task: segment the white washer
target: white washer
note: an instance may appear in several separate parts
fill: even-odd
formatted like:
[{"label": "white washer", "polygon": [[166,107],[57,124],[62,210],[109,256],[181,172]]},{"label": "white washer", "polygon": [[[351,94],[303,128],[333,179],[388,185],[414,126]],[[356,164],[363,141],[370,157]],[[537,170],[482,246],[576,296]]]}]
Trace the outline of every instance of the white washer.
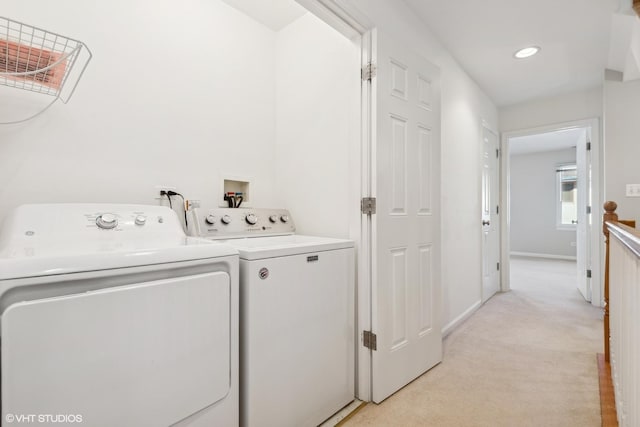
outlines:
[{"label": "white washer", "polygon": [[220,239],[240,252],[240,330],[241,426],[248,427],[298,427],[319,425],[354,399],[354,250],[352,241],[309,236],[296,235],[293,220],[287,210],[259,209],[219,209],[195,211],[192,233],[212,239]]},{"label": "white washer", "polygon": [[227,246],[185,236],[175,213],[166,207],[137,205],[59,204],[20,206],[7,217],[0,235],[0,305],[2,426],[27,421],[43,425],[72,423],[93,426],[235,426],[239,424],[238,349],[238,252]]}]

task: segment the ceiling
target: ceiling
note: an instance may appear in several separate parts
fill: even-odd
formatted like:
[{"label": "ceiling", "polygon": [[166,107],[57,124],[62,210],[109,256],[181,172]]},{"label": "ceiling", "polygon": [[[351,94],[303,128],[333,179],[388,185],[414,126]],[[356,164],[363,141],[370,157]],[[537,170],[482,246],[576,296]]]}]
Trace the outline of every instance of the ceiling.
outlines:
[{"label": "ceiling", "polygon": [[254,19],[255,20],[275,31],[279,31],[306,13],[308,11],[293,0],[223,0],[224,2]]},{"label": "ceiling", "polygon": [[537,152],[554,151],[575,147],[578,140],[586,135],[585,128],[572,128],[538,134],[509,138],[509,155],[519,155],[533,153]]},{"label": "ceiling", "polygon": [[[534,99],[591,88],[602,84],[604,72],[607,65],[612,14],[618,10],[623,0],[535,0],[405,0],[435,34],[466,71],[492,99],[500,107],[524,102]],[[543,49],[537,55],[523,60],[513,59],[516,49],[535,44]]]}]

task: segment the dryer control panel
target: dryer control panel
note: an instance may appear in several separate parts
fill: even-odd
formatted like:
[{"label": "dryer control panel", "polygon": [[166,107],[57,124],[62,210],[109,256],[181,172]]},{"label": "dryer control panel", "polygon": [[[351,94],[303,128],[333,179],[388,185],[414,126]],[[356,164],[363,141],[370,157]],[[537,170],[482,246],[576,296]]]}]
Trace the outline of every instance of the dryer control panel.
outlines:
[{"label": "dryer control panel", "polygon": [[169,207],[142,205],[116,204],[33,204],[21,205],[9,213],[0,232],[0,258],[59,256],[74,254],[86,254],[145,249],[154,249],[179,246],[186,238],[178,216]]},{"label": "dryer control panel", "polygon": [[295,234],[295,227],[292,217],[287,209],[247,208],[220,208],[210,209],[196,208],[189,211],[191,216],[188,233],[193,236],[221,239]]}]

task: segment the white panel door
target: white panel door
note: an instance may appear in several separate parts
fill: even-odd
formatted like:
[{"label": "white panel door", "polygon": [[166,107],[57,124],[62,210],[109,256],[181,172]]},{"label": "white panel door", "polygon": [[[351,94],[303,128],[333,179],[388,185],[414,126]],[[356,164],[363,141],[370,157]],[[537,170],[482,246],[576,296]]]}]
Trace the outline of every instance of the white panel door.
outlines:
[{"label": "white panel door", "polygon": [[586,128],[584,133],[578,140],[576,147],[577,197],[577,216],[576,239],[577,271],[577,286],[580,292],[587,301],[591,301],[591,295],[590,280],[587,276],[587,271],[590,267],[589,233],[591,216],[587,214],[587,209],[591,185],[589,153],[587,149],[588,131]]},{"label": "white panel door", "polygon": [[378,32],[373,32],[373,57],[377,67],[377,73],[372,82],[372,95],[375,108],[372,150],[373,178],[372,192],[377,198],[377,213],[373,216],[372,253],[372,329],[377,335],[377,350],[372,352],[372,397],[375,402],[381,401],[441,361],[442,357],[440,271],[439,213],[440,209],[440,104],[438,68],[403,46],[389,40]]},{"label": "white panel door", "polygon": [[482,301],[486,301],[498,291],[500,286],[499,263],[499,254],[500,224],[498,214],[498,203],[499,199],[498,188],[498,148],[497,135],[483,125],[482,136],[483,143],[482,186],[482,228],[483,284]]}]

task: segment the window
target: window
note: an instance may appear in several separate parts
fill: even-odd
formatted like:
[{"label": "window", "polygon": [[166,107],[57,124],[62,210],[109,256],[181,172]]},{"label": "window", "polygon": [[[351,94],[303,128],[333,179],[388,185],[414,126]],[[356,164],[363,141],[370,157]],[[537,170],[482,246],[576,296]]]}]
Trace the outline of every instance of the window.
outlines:
[{"label": "window", "polygon": [[557,224],[558,228],[575,229],[577,222],[577,169],[575,164],[560,165],[556,169],[557,195]]}]

